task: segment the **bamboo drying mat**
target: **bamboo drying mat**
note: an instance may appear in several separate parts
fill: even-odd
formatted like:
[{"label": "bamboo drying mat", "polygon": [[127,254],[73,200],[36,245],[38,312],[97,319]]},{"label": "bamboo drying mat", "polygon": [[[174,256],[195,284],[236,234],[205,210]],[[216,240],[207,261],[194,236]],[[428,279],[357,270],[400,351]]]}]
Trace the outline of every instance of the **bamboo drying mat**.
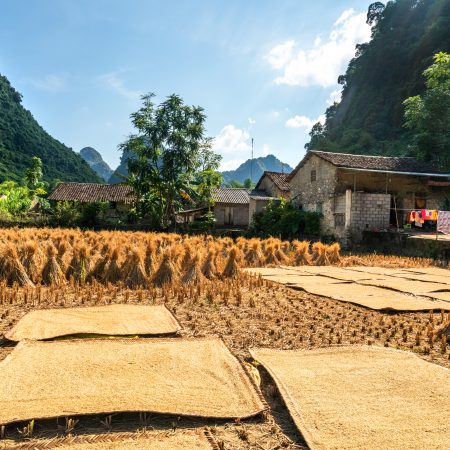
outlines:
[{"label": "bamboo drying mat", "polygon": [[450,448],[450,373],[447,369],[425,361],[411,353],[382,348],[353,346],[349,347],[338,347],[315,350],[294,350],[250,349],[252,356],[266,368],[274,379],[297,426],[311,449],[438,449]]},{"label": "bamboo drying mat", "polygon": [[19,450],[45,450],[49,449],[70,450],[156,450],[206,450],[219,449],[211,435],[202,431],[188,430],[178,430],[174,432],[168,432],[146,431],[135,433],[112,433],[89,436],[71,436],[59,438],[47,439],[36,439],[21,443],[17,443],[7,442],[3,448],[0,440],[0,449]]},{"label": "bamboo drying mat", "polygon": [[28,339],[44,340],[62,336],[81,334],[114,335],[151,335],[174,334],[182,328],[165,306],[159,305],[153,306],[118,304],[104,306],[35,310],[26,314],[5,336],[8,340],[17,341]]},{"label": "bamboo drying mat", "polygon": [[254,388],[241,365],[220,339],[160,339],[98,339],[47,341],[22,341],[0,364],[0,424],[35,419],[106,413],[139,411],[216,418],[246,418],[257,414],[264,409],[261,397]]},{"label": "bamboo drying mat", "polygon": [[[303,273],[296,276],[295,271],[284,268],[274,269],[269,273],[262,275],[263,279],[269,280],[280,283],[292,288],[302,289],[311,294],[327,297],[336,300],[356,304],[377,310],[418,311],[441,310],[450,310],[450,301],[446,301],[448,294],[450,300],[450,294],[446,292],[440,293],[430,293],[425,296],[418,296],[407,293],[399,292],[379,286],[368,285],[372,281],[356,281],[333,278],[318,274],[305,274],[309,268],[302,269]],[[260,268],[251,268],[249,272],[260,274]],[[398,279],[397,284],[406,284],[407,280]],[[381,277],[375,274],[373,280]],[[433,296],[441,298],[427,298]],[[338,276],[335,271],[334,276]]]}]

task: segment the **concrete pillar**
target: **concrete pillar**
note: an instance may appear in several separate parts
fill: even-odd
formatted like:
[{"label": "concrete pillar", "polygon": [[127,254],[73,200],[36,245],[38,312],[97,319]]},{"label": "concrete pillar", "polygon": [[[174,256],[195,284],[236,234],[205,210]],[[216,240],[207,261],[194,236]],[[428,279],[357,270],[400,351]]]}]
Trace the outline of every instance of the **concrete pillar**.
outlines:
[{"label": "concrete pillar", "polygon": [[346,190],[345,207],[345,228],[347,232],[350,229],[351,225],[351,220],[352,200],[352,192],[351,188]]}]

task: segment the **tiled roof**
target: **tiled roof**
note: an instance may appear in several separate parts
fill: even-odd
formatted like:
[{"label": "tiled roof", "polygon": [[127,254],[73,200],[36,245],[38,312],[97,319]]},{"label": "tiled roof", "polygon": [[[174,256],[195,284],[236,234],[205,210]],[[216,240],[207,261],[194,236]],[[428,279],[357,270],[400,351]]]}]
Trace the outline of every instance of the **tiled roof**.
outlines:
[{"label": "tiled roof", "polygon": [[287,180],[287,178],[289,174],[278,172],[265,171],[258,182],[256,186],[257,189],[265,176],[271,180],[279,189],[283,191],[288,192],[290,191],[290,186]]},{"label": "tiled roof", "polygon": [[63,182],[58,185],[55,189],[48,197],[49,200],[65,201],[94,202],[121,202],[129,204],[134,202],[133,190],[130,186],[117,184],[112,185],[92,183],[85,183]]},{"label": "tiled roof", "polygon": [[270,200],[274,198],[269,195],[266,191],[262,190],[250,190],[242,188],[217,188],[213,193],[213,198],[216,203],[239,204],[249,204],[250,198],[258,200]]},{"label": "tiled roof", "polygon": [[295,174],[313,154],[329,162],[337,167],[355,169],[386,172],[411,173],[441,175],[448,175],[428,163],[421,162],[412,157],[393,157],[366,155],[360,155],[318,151],[309,151],[303,159],[288,177],[287,181],[291,180]]},{"label": "tiled roof", "polygon": [[249,204],[249,197],[248,190],[243,188],[217,188],[213,193],[213,200],[217,203],[243,204]]}]

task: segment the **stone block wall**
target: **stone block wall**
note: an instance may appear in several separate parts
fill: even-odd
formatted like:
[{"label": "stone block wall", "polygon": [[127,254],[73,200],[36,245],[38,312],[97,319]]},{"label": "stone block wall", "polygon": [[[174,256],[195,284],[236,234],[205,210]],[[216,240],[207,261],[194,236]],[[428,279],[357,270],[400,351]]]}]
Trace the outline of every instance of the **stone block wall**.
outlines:
[{"label": "stone block wall", "polygon": [[391,201],[391,195],[389,194],[354,192],[352,195],[351,220],[351,232],[354,240],[360,240],[362,236],[362,231],[369,231],[387,229],[389,229]]}]

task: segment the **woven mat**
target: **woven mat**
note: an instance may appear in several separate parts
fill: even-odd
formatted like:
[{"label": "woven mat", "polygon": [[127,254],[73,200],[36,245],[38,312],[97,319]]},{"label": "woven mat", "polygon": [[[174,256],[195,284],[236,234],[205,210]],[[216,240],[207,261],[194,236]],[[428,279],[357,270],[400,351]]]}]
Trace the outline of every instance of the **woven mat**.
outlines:
[{"label": "woven mat", "polygon": [[274,379],[297,426],[311,449],[441,449],[450,448],[450,373],[447,369],[425,361],[411,353],[381,348],[355,346],[330,348],[310,351],[306,350],[289,351],[265,349],[251,349],[252,356],[266,368]]},{"label": "woven mat", "polygon": [[[445,310],[450,310],[450,297],[450,293],[446,292],[425,294],[431,298],[396,291],[377,286],[366,285],[366,281],[357,281],[333,278],[317,274],[313,275],[302,274],[297,276],[293,274],[294,270],[286,274],[289,270],[281,267],[278,272],[274,272],[261,276],[265,279],[280,283],[293,288],[302,289],[311,294],[327,297],[335,300],[357,304],[376,310],[414,311]],[[399,279],[398,284],[406,284],[407,280]],[[250,271],[259,274],[259,268],[254,268]],[[381,279],[381,275],[374,275],[373,280]],[[367,281],[368,285],[373,281]]]},{"label": "woven mat", "polygon": [[15,450],[39,450],[50,449],[73,450],[158,450],[209,450],[218,448],[210,435],[206,435],[203,431],[183,430],[178,430],[174,432],[165,432],[147,431],[135,433],[111,433],[92,436],[74,436],[50,439],[35,439],[27,442],[19,443],[7,442],[2,447],[2,441],[0,441],[0,450],[4,449]]},{"label": "woven mat", "polygon": [[182,328],[172,314],[163,305],[150,306],[118,304],[104,306],[35,310],[25,315],[5,336],[8,340],[17,341],[29,339],[43,340],[63,336],[79,334],[122,335],[151,335],[174,334]]},{"label": "woven mat", "polygon": [[220,339],[161,339],[98,339],[47,341],[22,341],[0,364],[0,424],[35,419],[105,413],[141,411],[216,418],[243,418],[255,415],[264,409],[262,401],[240,364]]}]

